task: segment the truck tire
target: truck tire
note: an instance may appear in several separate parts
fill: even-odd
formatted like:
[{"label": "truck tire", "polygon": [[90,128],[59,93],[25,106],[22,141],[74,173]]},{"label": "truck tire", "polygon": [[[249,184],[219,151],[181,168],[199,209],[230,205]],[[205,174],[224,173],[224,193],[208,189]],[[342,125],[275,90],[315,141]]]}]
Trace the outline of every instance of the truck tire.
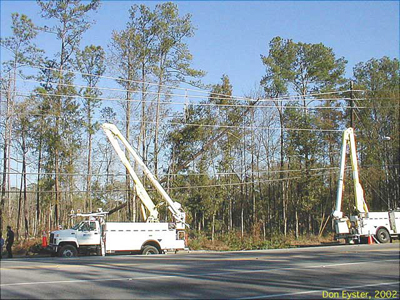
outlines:
[{"label": "truck tire", "polygon": [[59,256],[62,257],[70,258],[72,257],[76,257],[78,253],[76,248],[74,246],[70,245],[66,245],[62,247],[61,248],[59,251]]},{"label": "truck tire", "polygon": [[142,255],[152,255],[161,253],[159,251],[156,247],[150,245],[146,245],[148,246],[145,246],[142,252]]},{"label": "truck tire", "polygon": [[381,228],[377,231],[376,236],[377,240],[381,243],[386,243],[390,242],[390,236],[388,231],[384,228]]}]

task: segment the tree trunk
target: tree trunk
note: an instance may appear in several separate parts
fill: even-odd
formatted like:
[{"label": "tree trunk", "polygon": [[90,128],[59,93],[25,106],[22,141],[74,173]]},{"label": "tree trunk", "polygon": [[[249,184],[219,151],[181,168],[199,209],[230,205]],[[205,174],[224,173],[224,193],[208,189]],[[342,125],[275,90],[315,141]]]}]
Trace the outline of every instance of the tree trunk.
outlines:
[{"label": "tree trunk", "polygon": [[[232,196],[234,195],[229,195],[229,223],[228,230],[232,230],[233,228],[233,209]],[[229,179],[229,183],[231,186],[232,181],[231,176]]]},{"label": "tree trunk", "polygon": [[[254,140],[254,133],[255,129],[251,128],[251,176],[252,185],[251,183],[252,190],[251,193],[252,194],[253,214],[252,218],[253,220],[253,227],[257,222],[257,216],[256,203],[255,186],[255,182],[254,184],[255,179],[254,172],[255,174],[254,163],[254,147],[255,149]],[[255,121],[254,112],[254,108],[252,111],[251,127],[253,125]]]},{"label": "tree trunk", "polygon": [[[6,119],[4,136],[3,159],[3,171],[1,192],[0,211],[0,236],[2,235],[3,229],[3,215],[5,204],[6,199],[7,181],[9,184],[9,170],[10,170],[8,162],[10,161],[9,142],[9,125],[11,116],[10,112],[11,98],[11,73],[9,77],[6,105],[7,105],[7,114]],[[7,191],[9,192],[9,187]],[[9,193],[8,197],[9,199]]]},{"label": "tree trunk", "polygon": [[286,213],[287,209],[287,203],[285,185],[283,169],[284,171],[284,118],[283,113],[282,102],[281,100],[279,104],[275,101],[274,102],[277,107],[279,115],[280,127],[280,172],[281,188],[282,208],[282,212],[283,232],[285,237],[287,234],[287,217]]},{"label": "tree trunk", "polygon": [[91,193],[91,172],[92,174],[91,166],[92,146],[91,122],[91,114],[90,109],[89,107],[88,116],[88,124],[89,128],[88,133],[88,146],[87,165],[87,173],[86,192],[86,199],[89,203],[89,211],[93,212],[93,207]]},{"label": "tree trunk", "polygon": [[213,213],[212,220],[212,241],[214,242],[215,227],[215,213]]},{"label": "tree trunk", "polygon": [[37,188],[36,199],[36,221],[35,232],[35,236],[38,235],[39,231],[40,217],[40,176],[41,170],[42,150],[42,135],[40,135],[39,143],[38,156],[38,162],[37,166],[38,168],[37,181],[37,185],[36,190]]},{"label": "tree trunk", "polygon": [[22,199],[23,183],[23,179],[21,176],[20,181],[20,188],[18,202],[18,206],[17,221],[16,238],[17,240],[19,239],[20,225],[21,213]]},{"label": "tree trunk", "polygon": [[25,233],[24,235],[26,240],[28,238],[29,232],[28,216],[27,205],[27,193],[26,188],[27,190],[26,175],[26,146],[25,135],[23,131],[22,136],[22,171],[23,191],[23,203],[24,217]]},{"label": "tree trunk", "polygon": [[57,148],[55,151],[55,197],[54,216],[54,226],[58,226],[59,222],[59,212],[58,212],[60,200],[60,196],[61,194],[59,188],[59,172],[60,174],[59,165],[59,153]]},{"label": "tree trunk", "polygon": [[141,124],[142,142],[142,156],[143,160],[146,164],[147,161],[146,148],[146,102],[145,79],[146,81],[145,72],[145,65],[143,62],[142,69],[142,120]]},{"label": "tree trunk", "polygon": [[3,174],[1,192],[0,212],[0,236],[2,236],[3,228],[3,214],[5,205],[6,193],[6,187],[7,169],[7,158],[8,160],[7,153],[7,142],[5,137],[4,151],[3,160]]},{"label": "tree trunk", "polygon": [[241,236],[243,239],[244,235],[244,207],[242,202],[241,213]]},{"label": "tree trunk", "polygon": [[295,209],[295,238],[298,239],[299,237],[299,224],[298,213],[298,209],[297,207],[293,208]]},{"label": "tree trunk", "polygon": [[159,153],[158,146],[159,124],[160,116],[160,95],[162,87],[163,81],[162,61],[163,61],[161,57],[160,60],[160,72],[158,86],[157,95],[156,116],[155,132],[154,141],[154,174],[157,179],[158,177],[158,151]]},{"label": "tree trunk", "polygon": [[[62,40],[61,45],[60,59],[59,78],[59,84],[57,87],[56,105],[57,103],[56,112],[56,132],[55,134],[57,139],[60,139],[60,117],[62,113],[62,93],[60,89],[63,83],[63,69],[65,61],[64,62],[65,49],[65,45],[64,36],[60,39]],[[55,153],[54,157],[55,159],[54,165],[55,163],[55,199],[54,216],[55,216],[54,220],[55,226],[59,226],[59,206],[61,202],[60,183],[59,174],[60,176],[60,168],[59,145],[55,145]]]},{"label": "tree trunk", "polygon": [[[129,80],[127,85],[126,100],[125,122],[126,139],[129,143],[130,137],[130,124],[131,112],[130,91],[130,82]],[[131,189],[131,180],[130,175],[127,169],[125,170],[126,174],[126,180],[125,184],[126,188],[126,202],[128,205],[128,213],[129,219],[133,214],[132,212],[133,210],[132,204],[133,200]],[[129,152],[126,148],[125,151],[125,155],[128,161],[130,161],[130,156]],[[131,79],[130,75],[128,79]]]}]

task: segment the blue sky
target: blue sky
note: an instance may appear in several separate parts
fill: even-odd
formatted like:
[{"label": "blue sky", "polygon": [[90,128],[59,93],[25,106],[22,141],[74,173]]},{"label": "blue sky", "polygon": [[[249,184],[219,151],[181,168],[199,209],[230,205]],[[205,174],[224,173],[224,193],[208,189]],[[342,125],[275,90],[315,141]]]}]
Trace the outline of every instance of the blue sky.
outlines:
[{"label": "blue sky", "polygon": [[[268,42],[275,36],[292,39],[297,42],[320,43],[332,48],[338,57],[344,56],[348,61],[347,76],[351,76],[353,67],[357,63],[384,56],[399,57],[399,2],[395,1],[255,1],[179,1],[178,4],[181,14],[191,13],[193,23],[198,29],[195,36],[187,41],[194,58],[193,66],[204,70],[208,73],[204,79],[204,83],[218,83],[223,73],[230,77],[236,95],[247,93],[259,82],[265,71],[260,59],[260,54],[268,54]],[[82,47],[89,44],[97,44],[106,48],[109,43],[112,30],[122,30],[128,19],[128,8],[135,3],[144,3],[152,7],[158,2],[112,1],[103,1],[102,5],[97,13],[90,14],[96,19],[96,23],[84,36]],[[38,25],[49,25],[49,21],[40,19],[38,6],[35,1],[1,1],[1,37],[10,35],[10,14],[16,12],[27,14]],[[56,52],[54,36],[42,33],[36,44],[50,52]],[[7,54],[2,50],[2,60],[6,59]]]}]

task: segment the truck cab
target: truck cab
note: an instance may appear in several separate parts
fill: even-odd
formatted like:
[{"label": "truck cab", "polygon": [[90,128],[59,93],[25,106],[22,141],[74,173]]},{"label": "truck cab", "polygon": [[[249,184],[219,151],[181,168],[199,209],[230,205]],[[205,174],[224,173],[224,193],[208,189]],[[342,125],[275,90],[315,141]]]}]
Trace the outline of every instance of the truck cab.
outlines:
[{"label": "truck cab", "polygon": [[99,247],[101,240],[101,228],[100,224],[98,220],[86,220],[74,225],[71,229],[61,230],[51,232],[50,237],[50,241],[49,246],[54,254],[58,254],[59,256],[68,257],[75,256],[79,253],[88,253],[96,251],[97,252],[99,251]]}]

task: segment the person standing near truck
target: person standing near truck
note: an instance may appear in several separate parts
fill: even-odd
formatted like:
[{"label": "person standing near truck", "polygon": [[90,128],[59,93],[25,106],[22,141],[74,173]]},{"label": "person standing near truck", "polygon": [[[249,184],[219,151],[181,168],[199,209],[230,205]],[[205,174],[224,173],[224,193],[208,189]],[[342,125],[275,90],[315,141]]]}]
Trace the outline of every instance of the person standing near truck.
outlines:
[{"label": "person standing near truck", "polygon": [[12,252],[12,247],[14,240],[14,233],[9,225],[8,227],[7,225],[7,234],[6,247],[8,254],[8,258],[12,258],[13,257]]}]

